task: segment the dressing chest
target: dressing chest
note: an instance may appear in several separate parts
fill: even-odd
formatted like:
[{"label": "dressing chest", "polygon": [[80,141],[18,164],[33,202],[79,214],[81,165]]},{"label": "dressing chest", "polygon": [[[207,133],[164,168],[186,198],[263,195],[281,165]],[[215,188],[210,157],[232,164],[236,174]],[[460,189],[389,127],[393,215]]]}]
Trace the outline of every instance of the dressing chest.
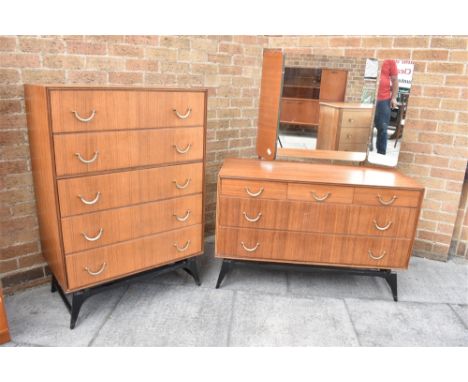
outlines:
[{"label": "dressing chest", "polygon": [[10,337],[8,324],[5,307],[4,305],[4,301],[2,289],[0,287],[0,344],[2,344],[10,341]]}]

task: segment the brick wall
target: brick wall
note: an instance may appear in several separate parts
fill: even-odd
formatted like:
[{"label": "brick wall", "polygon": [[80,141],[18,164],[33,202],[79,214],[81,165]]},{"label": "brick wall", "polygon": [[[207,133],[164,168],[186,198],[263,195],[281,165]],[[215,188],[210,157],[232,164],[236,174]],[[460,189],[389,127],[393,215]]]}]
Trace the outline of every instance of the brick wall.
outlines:
[{"label": "brick wall", "polygon": [[468,123],[467,101],[468,97],[467,49],[468,37],[378,37],[308,36],[294,37],[222,36],[40,36],[0,36],[0,278],[7,290],[43,282],[48,274],[41,256],[30,165],[23,97],[23,83],[60,83],[142,85],[161,87],[205,87],[209,89],[207,151],[207,232],[213,232],[215,203],[216,175],[222,160],[228,156],[254,156],[262,51],[264,47],[298,48],[310,54],[411,59],[416,60],[416,69],[399,169],[418,179],[427,189],[415,247],[416,254],[441,259],[447,256],[457,213],[467,157]]},{"label": "brick wall", "polygon": [[454,232],[450,248],[450,254],[456,256],[464,257],[468,259],[468,167],[465,176],[465,181],[463,185],[461,199],[456,219]]}]

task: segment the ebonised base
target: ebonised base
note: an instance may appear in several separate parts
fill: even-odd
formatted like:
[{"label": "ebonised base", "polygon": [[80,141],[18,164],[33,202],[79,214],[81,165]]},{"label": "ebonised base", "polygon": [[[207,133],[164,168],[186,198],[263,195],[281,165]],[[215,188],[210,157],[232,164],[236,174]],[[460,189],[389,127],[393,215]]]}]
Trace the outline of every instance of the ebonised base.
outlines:
[{"label": "ebonised base", "polygon": [[[64,303],[71,315],[70,325],[70,329],[74,329],[77,321],[80,310],[85,300],[94,295],[112,288],[121,286],[132,282],[139,281],[173,271],[181,268],[190,275],[198,286],[201,286],[196,261],[196,257],[191,257],[193,258],[186,259],[154,269],[153,269],[112,281],[106,283],[67,294],[63,290],[57,281],[54,276],[52,276],[51,287],[51,293],[58,292]],[[68,297],[69,295],[71,299],[71,302]]]}]

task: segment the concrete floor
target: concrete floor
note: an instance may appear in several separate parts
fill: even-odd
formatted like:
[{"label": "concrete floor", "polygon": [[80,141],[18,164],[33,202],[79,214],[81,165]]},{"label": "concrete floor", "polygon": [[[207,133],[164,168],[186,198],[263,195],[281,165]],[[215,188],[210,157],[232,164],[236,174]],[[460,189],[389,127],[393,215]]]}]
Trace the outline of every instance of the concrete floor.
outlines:
[{"label": "concrete floor", "polygon": [[75,330],[69,330],[69,316],[58,294],[51,294],[49,286],[42,286],[5,297],[13,342],[6,346],[468,346],[468,261],[456,259],[445,263],[412,257],[409,271],[398,272],[399,303],[393,302],[389,288],[383,279],[354,276],[256,270],[244,268],[233,269],[219,290],[214,289],[221,262],[213,258],[213,242],[207,242],[205,255],[198,261],[203,286],[197,287],[185,273],[178,271],[155,278],[151,281],[136,283],[93,296],[83,306]]}]

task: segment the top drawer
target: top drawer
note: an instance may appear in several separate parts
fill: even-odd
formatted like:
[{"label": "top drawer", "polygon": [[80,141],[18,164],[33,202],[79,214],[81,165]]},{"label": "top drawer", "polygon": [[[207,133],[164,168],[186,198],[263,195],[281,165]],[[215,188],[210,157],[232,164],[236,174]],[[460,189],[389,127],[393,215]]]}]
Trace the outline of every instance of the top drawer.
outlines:
[{"label": "top drawer", "polygon": [[355,188],[354,195],[354,203],[364,205],[392,206],[395,207],[419,207],[420,193],[419,191],[378,188]]},{"label": "top drawer", "polygon": [[223,179],[221,183],[221,195],[252,198],[269,199],[286,199],[287,193],[287,184],[285,183],[263,181],[235,179]]},{"label": "top drawer", "polygon": [[51,90],[50,95],[52,122],[52,128],[54,133],[65,132],[114,130],[181,126],[202,126],[204,122],[204,112],[205,92],[183,92],[179,91],[167,92],[162,91],[116,90]]},{"label": "top drawer", "polygon": [[366,110],[345,110],[342,112],[341,123],[341,127],[365,127],[370,129],[372,113],[372,109]]}]

